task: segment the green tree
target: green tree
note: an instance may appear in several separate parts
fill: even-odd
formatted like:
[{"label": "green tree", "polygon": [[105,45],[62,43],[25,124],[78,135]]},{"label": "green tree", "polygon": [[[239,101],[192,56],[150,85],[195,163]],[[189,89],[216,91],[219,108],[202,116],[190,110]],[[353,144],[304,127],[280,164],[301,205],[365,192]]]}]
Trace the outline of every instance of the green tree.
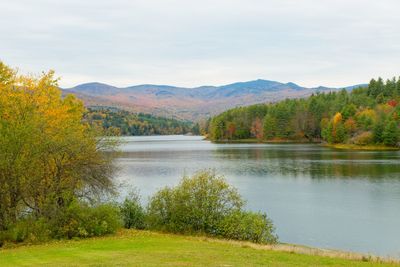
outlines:
[{"label": "green tree", "polygon": [[349,104],[347,105],[342,109],[341,113],[343,116],[344,120],[346,120],[351,117],[354,116],[357,110],[357,107],[353,104]]},{"label": "green tree", "polygon": [[273,138],[276,137],[277,131],[277,124],[276,120],[272,115],[268,114],[267,114],[264,119],[263,128],[264,138],[268,140]]},{"label": "green tree", "polygon": [[385,128],[383,123],[380,121],[376,123],[373,130],[373,136],[374,142],[380,144],[378,143],[383,143],[383,133]]},{"label": "green tree", "polygon": [[334,142],[337,143],[343,143],[345,141],[346,137],[346,131],[344,126],[342,122],[341,122],[335,125],[335,127],[334,132],[335,130]]},{"label": "green tree", "polygon": [[390,120],[386,125],[384,129],[382,137],[383,139],[384,144],[388,146],[397,146],[397,144],[399,140],[399,131],[397,123],[393,120]]}]

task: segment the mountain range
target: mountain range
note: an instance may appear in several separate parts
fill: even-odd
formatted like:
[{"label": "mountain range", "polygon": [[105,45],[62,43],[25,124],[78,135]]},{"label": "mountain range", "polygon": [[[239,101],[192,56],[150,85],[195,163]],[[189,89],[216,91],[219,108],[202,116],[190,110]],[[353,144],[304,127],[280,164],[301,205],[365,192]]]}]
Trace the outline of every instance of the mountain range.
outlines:
[{"label": "mountain range", "polygon": [[291,82],[287,83],[260,79],[255,81],[239,82],[221,86],[204,86],[192,88],[188,88],[163,85],[146,84],[120,88],[102,83],[95,82],[82,84],[69,89],[63,89],[63,94],[73,93],[83,100],[87,106],[109,106],[136,112],[148,113],[160,116],[191,120],[195,120],[208,117],[217,114],[230,108],[260,103],[274,102],[288,98],[297,98],[306,97],[314,93],[321,92],[337,91],[343,89],[351,90],[356,87],[365,86],[364,84],[350,86],[342,88],[334,88],[321,86],[313,88],[303,87]]}]

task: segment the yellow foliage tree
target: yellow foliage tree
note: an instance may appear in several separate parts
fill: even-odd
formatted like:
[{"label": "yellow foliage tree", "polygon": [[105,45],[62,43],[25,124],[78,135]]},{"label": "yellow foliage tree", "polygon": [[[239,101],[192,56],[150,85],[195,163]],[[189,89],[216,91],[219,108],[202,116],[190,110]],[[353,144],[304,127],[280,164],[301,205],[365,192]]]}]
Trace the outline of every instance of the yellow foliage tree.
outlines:
[{"label": "yellow foliage tree", "polygon": [[339,112],[338,112],[334,115],[333,120],[333,124],[336,125],[342,121],[342,114]]},{"label": "yellow foliage tree", "polygon": [[81,101],[71,94],[63,98],[52,70],[38,77],[18,75],[16,71],[0,62],[0,208],[0,230],[15,222],[22,212],[29,212],[35,216],[53,216],[55,211],[66,204],[70,199],[83,196],[92,197],[101,192],[113,190],[111,177],[113,172],[112,158],[110,153],[103,153],[104,150],[113,149],[114,145],[103,139],[87,125],[81,122],[85,108]]}]

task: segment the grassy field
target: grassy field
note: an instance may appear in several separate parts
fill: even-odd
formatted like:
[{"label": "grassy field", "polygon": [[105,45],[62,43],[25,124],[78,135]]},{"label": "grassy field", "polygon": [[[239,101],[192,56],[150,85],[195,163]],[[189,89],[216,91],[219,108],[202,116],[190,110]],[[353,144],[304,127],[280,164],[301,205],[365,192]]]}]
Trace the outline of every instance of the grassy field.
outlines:
[{"label": "grassy field", "polygon": [[75,241],[56,241],[40,245],[24,246],[0,250],[0,266],[399,266],[394,263],[370,261],[351,259],[360,257],[359,255],[330,251],[320,250],[297,246],[281,245],[275,247],[263,246],[241,242],[226,241],[201,237],[192,237],[157,233],[144,231],[124,230],[113,236]]}]

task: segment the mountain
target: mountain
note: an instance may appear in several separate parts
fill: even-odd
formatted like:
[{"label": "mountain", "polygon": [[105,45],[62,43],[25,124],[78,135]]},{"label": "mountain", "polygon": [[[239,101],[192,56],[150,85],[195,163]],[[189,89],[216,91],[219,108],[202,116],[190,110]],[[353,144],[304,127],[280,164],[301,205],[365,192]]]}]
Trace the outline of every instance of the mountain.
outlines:
[{"label": "mountain", "polygon": [[[73,93],[83,100],[87,106],[113,106],[131,111],[148,113],[160,116],[194,120],[211,116],[233,107],[269,102],[275,102],[287,98],[296,98],[305,97],[318,92],[336,91],[341,89],[320,86],[315,88],[309,88],[303,87],[291,82],[285,83],[274,81],[258,79],[253,81],[239,82],[221,86],[204,86],[192,88],[188,88],[163,85],[144,84],[122,88],[95,82],[82,84],[72,88],[62,90],[64,94]],[[355,85],[343,88],[350,90],[364,85]]]}]

